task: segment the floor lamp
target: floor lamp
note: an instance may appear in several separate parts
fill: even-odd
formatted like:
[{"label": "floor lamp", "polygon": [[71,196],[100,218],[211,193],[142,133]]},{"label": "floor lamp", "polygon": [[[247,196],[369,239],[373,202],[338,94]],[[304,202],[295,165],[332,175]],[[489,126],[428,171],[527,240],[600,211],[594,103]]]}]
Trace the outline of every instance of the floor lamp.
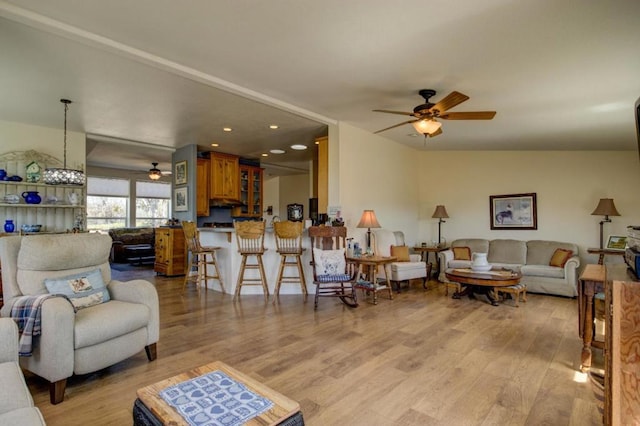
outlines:
[{"label": "floor lamp", "polygon": [[603,250],[603,226],[605,222],[611,222],[610,216],[620,216],[620,214],[615,207],[613,199],[606,198],[604,199],[600,199],[598,204],[595,210],[590,215],[601,215],[606,217],[603,220],[599,222],[600,228],[600,249]]},{"label": "floor lamp", "polygon": [[449,218],[448,214],[444,205],[437,205],[435,210],[432,216],[432,218],[437,218],[439,219],[438,224],[438,241],[437,246],[439,247],[442,241],[441,238],[441,224],[447,222],[442,219],[447,218]]},{"label": "floor lamp", "polygon": [[357,223],[357,228],[367,228],[367,236],[366,240],[367,248],[367,253],[371,247],[371,228],[382,228],[377,220],[374,210],[364,210],[360,220],[358,224]]}]

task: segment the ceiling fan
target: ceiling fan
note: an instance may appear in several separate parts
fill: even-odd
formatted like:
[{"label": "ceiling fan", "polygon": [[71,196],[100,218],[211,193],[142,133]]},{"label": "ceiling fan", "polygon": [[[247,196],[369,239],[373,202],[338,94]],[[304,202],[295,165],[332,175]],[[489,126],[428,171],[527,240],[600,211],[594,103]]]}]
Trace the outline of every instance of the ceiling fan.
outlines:
[{"label": "ceiling fan", "polygon": [[412,119],[374,132],[375,134],[407,124],[412,124],[416,131],[429,137],[434,137],[442,133],[441,123],[435,119],[464,120],[491,120],[497,112],[492,111],[456,112],[446,112],[450,109],[469,99],[467,95],[454,91],[435,104],[428,100],[437,93],[431,89],[423,89],[418,92],[424,98],[425,103],[414,107],[413,112],[409,112],[386,110],[372,110],[375,112],[380,112],[410,116],[414,117]]}]

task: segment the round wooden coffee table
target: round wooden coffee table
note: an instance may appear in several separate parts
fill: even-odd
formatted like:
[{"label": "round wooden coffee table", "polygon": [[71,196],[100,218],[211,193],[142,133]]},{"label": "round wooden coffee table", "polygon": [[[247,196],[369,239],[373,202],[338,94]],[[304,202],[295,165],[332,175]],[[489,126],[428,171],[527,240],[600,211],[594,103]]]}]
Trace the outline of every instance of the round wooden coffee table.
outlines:
[{"label": "round wooden coffee table", "polygon": [[494,267],[490,271],[484,272],[475,272],[471,269],[455,268],[446,270],[445,275],[448,280],[468,286],[464,290],[455,292],[452,297],[457,299],[475,290],[482,289],[480,292],[486,294],[490,302],[493,306],[497,306],[498,302],[493,290],[496,287],[506,287],[519,284],[522,274],[518,271]]}]

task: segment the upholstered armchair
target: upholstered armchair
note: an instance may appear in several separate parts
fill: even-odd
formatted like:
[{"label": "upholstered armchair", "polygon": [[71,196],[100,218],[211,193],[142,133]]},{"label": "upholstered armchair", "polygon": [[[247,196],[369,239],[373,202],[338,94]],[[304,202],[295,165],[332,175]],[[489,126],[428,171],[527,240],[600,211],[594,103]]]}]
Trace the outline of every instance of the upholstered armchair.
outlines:
[{"label": "upholstered armchair", "polygon": [[397,291],[400,292],[400,283],[414,279],[423,279],[423,288],[426,288],[428,280],[427,271],[427,263],[421,260],[420,254],[409,254],[409,248],[406,246],[403,232],[399,231],[393,231],[380,229],[373,232],[374,238],[374,253],[381,256],[389,256],[393,255],[398,257],[398,261],[390,264],[390,280],[396,284]]},{"label": "upholstered armchair", "polygon": [[[63,401],[67,378],[74,374],[87,374],[110,366],[136,354],[145,349],[149,361],[156,359],[156,343],[159,337],[159,308],[157,292],[150,282],[143,280],[134,280],[126,282],[111,280],[111,272],[108,260],[112,242],[110,236],[94,233],[80,234],[67,234],[0,237],[0,261],[2,265],[2,283],[5,303],[0,312],[3,317],[11,316],[13,305],[25,300],[24,296],[45,295],[49,293],[64,293],[64,287],[84,296],[79,290],[76,282],[87,283],[80,291],[100,289],[100,297],[83,297],[79,301],[90,301],[89,306],[81,308],[82,304],[71,297],[48,297],[41,304],[41,334],[34,342],[31,356],[20,356],[21,367],[49,381],[51,403],[56,404]],[[49,286],[61,283],[62,287],[48,291]]]}]

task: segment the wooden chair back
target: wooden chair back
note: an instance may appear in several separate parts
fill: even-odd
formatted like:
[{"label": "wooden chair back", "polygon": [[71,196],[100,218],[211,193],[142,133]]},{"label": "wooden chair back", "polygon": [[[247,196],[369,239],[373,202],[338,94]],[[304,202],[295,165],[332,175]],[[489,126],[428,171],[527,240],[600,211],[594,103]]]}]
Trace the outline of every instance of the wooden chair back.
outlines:
[{"label": "wooden chair back", "polygon": [[304,227],[302,222],[286,221],[273,223],[276,241],[277,251],[280,253],[290,253],[297,254],[302,252],[302,235]]},{"label": "wooden chair back", "polygon": [[264,221],[234,221],[234,226],[236,234],[238,249],[239,253],[260,253],[264,252],[264,245],[265,223]]},{"label": "wooden chair back", "polygon": [[326,226],[313,226],[308,229],[308,233],[311,240],[311,247],[326,250],[345,248],[346,244],[347,228],[343,226],[334,227]]},{"label": "wooden chair back", "polygon": [[201,246],[199,241],[199,237],[195,222],[189,221],[182,221],[182,228],[184,232],[185,238],[189,252],[195,253],[201,250]]}]

